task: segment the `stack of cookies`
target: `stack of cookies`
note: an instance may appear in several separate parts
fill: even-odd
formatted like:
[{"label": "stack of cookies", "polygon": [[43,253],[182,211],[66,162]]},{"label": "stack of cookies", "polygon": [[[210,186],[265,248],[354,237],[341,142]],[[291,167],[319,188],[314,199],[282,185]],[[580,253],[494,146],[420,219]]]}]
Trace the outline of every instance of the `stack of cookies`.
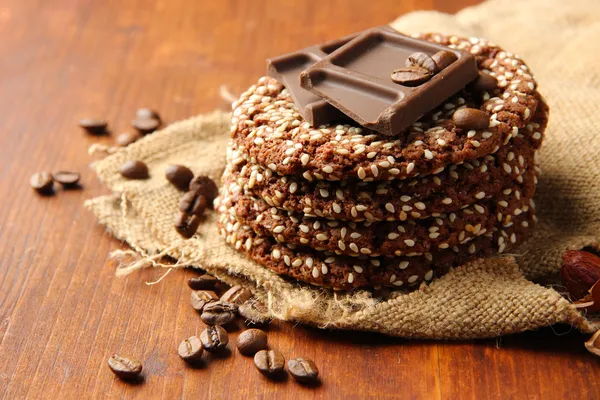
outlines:
[{"label": "stack of cookies", "polygon": [[475,56],[480,77],[408,127],[400,136],[383,135],[352,122],[313,126],[304,119],[288,90],[273,78],[263,77],[234,103],[230,141],[220,195],[216,202],[220,232],[231,246],[259,264],[285,276],[315,285],[347,290],[358,288],[406,288],[428,281],[467,261],[513,250],[527,238],[535,222],[533,196],[540,171],[537,165],[537,154],[548,119],[548,111],[529,69],[519,57],[481,39],[432,34],[424,34],[417,38],[467,52]]}]

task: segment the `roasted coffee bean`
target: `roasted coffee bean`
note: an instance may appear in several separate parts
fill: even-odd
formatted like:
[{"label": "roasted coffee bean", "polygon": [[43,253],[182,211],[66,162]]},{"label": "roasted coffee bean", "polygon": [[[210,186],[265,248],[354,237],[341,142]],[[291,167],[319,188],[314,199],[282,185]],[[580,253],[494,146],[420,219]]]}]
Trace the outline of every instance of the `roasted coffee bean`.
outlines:
[{"label": "roasted coffee bean", "polygon": [[422,84],[429,80],[433,75],[427,70],[421,67],[413,66],[414,67],[403,68],[397,69],[392,72],[391,77],[392,81],[399,84],[406,86],[417,86]]},{"label": "roasted coffee bean", "polygon": [[477,109],[471,108],[462,108],[455,111],[452,117],[453,123],[459,128],[466,130],[478,130],[485,129],[489,127],[489,117],[487,113],[483,111]]},{"label": "roasted coffee bean", "polygon": [[201,320],[208,325],[224,325],[229,323],[235,318],[237,310],[237,306],[234,304],[218,300],[220,301],[212,302],[205,305],[203,311],[201,315]]},{"label": "roasted coffee bean", "polygon": [[36,173],[31,176],[30,181],[30,186],[39,194],[44,195],[48,195],[53,194],[53,178],[51,174],[47,172],[43,172],[39,173]]},{"label": "roasted coffee bean", "polygon": [[420,52],[416,52],[411,55],[407,58],[405,65],[407,67],[411,67],[416,66],[421,67],[427,70],[431,74],[435,74],[437,71],[437,66],[433,59],[428,55],[424,53]]},{"label": "roasted coffee bean", "polygon": [[318,378],[319,371],[314,362],[308,358],[298,357],[299,358],[292,359],[288,361],[288,369],[290,373],[296,380],[300,382],[307,383],[315,382]]},{"label": "roasted coffee bean", "polygon": [[142,136],[137,132],[124,132],[117,136],[116,141],[117,144],[122,147],[128,146],[130,144],[135,142],[141,138]]},{"label": "roasted coffee bean", "polygon": [[229,339],[227,331],[223,327],[216,325],[218,326],[210,326],[205,329],[200,335],[200,339],[205,350],[212,352],[216,352],[226,348]]},{"label": "roasted coffee bean", "polygon": [[212,205],[213,200],[215,199],[218,194],[218,188],[216,184],[213,180],[206,176],[197,176],[190,182],[189,189],[191,191],[197,192],[205,196],[208,204]]},{"label": "roasted coffee bean", "polygon": [[435,63],[437,67],[437,71],[441,71],[454,62],[458,59],[455,53],[448,51],[443,50],[439,51],[432,56],[432,59]]},{"label": "roasted coffee bean", "polygon": [[102,135],[107,133],[107,128],[108,124],[105,120],[99,119],[88,118],[84,118],[79,121],[79,126],[85,130],[88,134],[95,135]]},{"label": "roasted coffee bean", "polygon": [[183,237],[187,239],[191,238],[196,232],[199,226],[201,221],[199,216],[195,215],[191,215],[181,211],[177,218],[174,226],[177,232]]},{"label": "roasted coffee bean", "polygon": [[136,119],[154,119],[160,121],[161,121],[161,118],[158,112],[149,108],[145,107],[137,109],[136,112]]},{"label": "roasted coffee bean", "polygon": [[139,361],[120,356],[115,354],[108,359],[108,363],[109,367],[114,374],[121,379],[125,380],[129,380],[137,378],[141,374],[142,370],[142,365]]},{"label": "roasted coffee bean", "polygon": [[282,354],[277,350],[259,350],[254,356],[254,363],[257,369],[262,373],[266,375],[273,375],[281,373],[284,369],[285,364],[285,360]]},{"label": "roasted coffee bean", "polygon": [[248,300],[252,297],[252,292],[247,289],[242,287],[238,285],[235,285],[228,290],[221,296],[221,300],[236,304],[239,306]]},{"label": "roasted coffee bean", "polygon": [[190,278],[188,281],[188,285],[191,289],[196,290],[214,290],[215,286],[218,281],[216,278],[211,275],[207,274],[202,275],[197,277]]},{"label": "roasted coffee bean", "polygon": [[190,183],[194,176],[193,172],[188,168],[181,165],[172,164],[168,165],[165,171],[166,179],[177,188],[182,191],[187,191]]},{"label": "roasted coffee bean", "polygon": [[261,350],[266,349],[267,345],[267,336],[265,332],[259,329],[248,329],[243,332],[238,336],[236,344],[238,349],[240,353],[246,356],[253,356],[257,352]]},{"label": "roasted coffee bean", "polygon": [[64,171],[59,171],[52,174],[53,179],[64,187],[67,188],[73,188],[78,186],[80,179],[80,175],[78,172]]},{"label": "roasted coffee bean", "polygon": [[160,125],[160,121],[155,119],[145,119],[135,118],[131,123],[134,128],[142,135],[146,135],[151,133],[158,129]]},{"label": "roasted coffee bean", "polygon": [[190,190],[181,197],[179,204],[179,210],[186,213],[201,216],[204,212],[208,204],[207,198],[202,194],[197,191]]},{"label": "roasted coffee bean", "polygon": [[120,174],[124,177],[130,179],[141,180],[149,178],[149,172],[148,168],[146,164],[140,161],[134,160],[129,160],[123,164],[120,168]]},{"label": "roasted coffee bean", "polygon": [[191,336],[191,337],[182,341],[178,347],[178,353],[180,357],[185,361],[194,361],[200,359],[204,350],[200,339],[196,336]]},{"label": "roasted coffee bean", "polygon": [[472,83],[469,86],[471,90],[477,93],[482,93],[484,92],[491,93],[498,88],[498,82],[496,78],[488,73],[480,72],[477,79]]},{"label": "roasted coffee bean", "polygon": [[238,314],[242,317],[248,321],[259,324],[267,322],[270,319],[265,316],[269,310],[262,303],[255,300],[249,300],[239,306],[238,310]]},{"label": "roasted coffee bean", "polygon": [[213,291],[205,290],[193,290],[191,293],[191,297],[190,302],[192,307],[196,310],[201,312],[205,306],[207,304],[211,302],[216,301],[219,299],[217,294]]}]

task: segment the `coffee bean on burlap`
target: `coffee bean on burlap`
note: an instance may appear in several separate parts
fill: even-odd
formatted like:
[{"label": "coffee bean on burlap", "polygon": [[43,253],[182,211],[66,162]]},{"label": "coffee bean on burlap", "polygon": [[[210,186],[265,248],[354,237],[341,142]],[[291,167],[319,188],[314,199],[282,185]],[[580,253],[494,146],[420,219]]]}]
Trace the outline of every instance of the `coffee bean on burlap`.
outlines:
[{"label": "coffee bean on burlap", "polygon": [[160,121],[161,121],[161,118],[158,112],[150,108],[144,107],[136,110],[136,114],[135,115],[136,119],[154,119]]},{"label": "coffee bean on burlap", "polygon": [[402,68],[394,70],[391,74],[391,78],[393,82],[406,86],[412,87],[413,86],[417,86],[427,81],[431,78],[432,74],[427,70],[421,67],[414,66],[412,67]]},{"label": "coffee bean on burlap", "polygon": [[260,350],[266,349],[267,345],[267,336],[265,332],[259,329],[248,329],[243,332],[238,336],[236,344],[238,349],[240,353],[246,356],[252,356]]},{"label": "coffee bean on burlap", "polygon": [[435,63],[437,67],[437,71],[440,71],[444,69],[455,61],[457,60],[457,56],[453,52],[449,51],[441,50],[443,51],[439,51],[432,56],[432,58]]},{"label": "coffee bean on burlap", "polygon": [[179,210],[188,214],[192,214],[194,215],[201,216],[204,212],[209,202],[205,196],[198,191],[190,190],[184,194],[181,198],[179,202]]},{"label": "coffee bean on burlap", "polygon": [[476,80],[471,83],[468,88],[474,92],[479,93],[486,92],[491,93],[498,88],[498,82],[496,78],[488,73],[480,72]]},{"label": "coffee bean on burlap", "polygon": [[131,123],[132,125],[140,134],[145,135],[152,133],[157,129],[158,129],[160,125],[160,121],[152,118],[150,119],[145,119],[135,118]]},{"label": "coffee bean on burlap", "polygon": [[116,139],[116,142],[119,146],[124,147],[139,140],[142,136],[137,132],[126,132],[119,134]]},{"label": "coffee bean on burlap", "polygon": [[257,369],[262,373],[269,376],[275,375],[281,373],[284,369],[285,364],[285,360],[282,354],[277,350],[259,350],[254,356],[254,363]]},{"label": "coffee bean on burlap", "polygon": [[79,121],[79,126],[84,129],[86,133],[93,135],[102,135],[107,133],[108,122],[102,119],[88,118],[84,118]]},{"label": "coffee bean on burlap", "polygon": [[196,177],[190,182],[189,189],[191,191],[197,192],[205,196],[208,204],[212,205],[213,200],[215,199],[218,194],[218,188],[216,184],[213,180],[206,176],[201,175]]},{"label": "coffee bean on burlap", "polygon": [[200,359],[202,355],[203,349],[202,343],[197,336],[191,336],[191,337],[182,341],[178,347],[178,353],[181,358],[186,361],[195,361]]},{"label": "coffee bean on burlap", "polygon": [[149,172],[148,168],[146,164],[140,161],[134,160],[129,160],[123,164],[120,168],[120,174],[124,177],[130,179],[140,180],[149,178]]},{"label": "coffee bean on burlap", "polygon": [[229,339],[228,334],[226,330],[220,326],[216,325],[207,327],[200,335],[200,339],[205,350],[212,352],[216,352],[222,350],[227,347]]},{"label": "coffee bean on burlap", "polygon": [[131,380],[137,378],[141,374],[142,370],[142,365],[139,361],[125,357],[121,356],[115,354],[108,359],[108,365],[111,371],[118,377],[123,380]]},{"label": "coffee bean on burlap", "polygon": [[489,127],[489,117],[487,113],[483,111],[477,109],[471,108],[462,108],[455,111],[452,117],[453,123],[459,128],[466,130],[479,130],[484,129]]},{"label": "coffee bean on burlap", "polygon": [[165,173],[166,179],[178,189],[182,191],[187,191],[190,183],[194,176],[193,172],[188,168],[182,165],[172,164],[167,166]]},{"label": "coffee bean on burlap", "polygon": [[204,309],[205,305],[211,302],[216,301],[219,299],[217,294],[213,291],[205,290],[192,290],[190,298],[190,303],[192,307],[196,310],[201,312]]},{"label": "coffee bean on burlap", "polygon": [[435,74],[437,71],[437,66],[433,59],[428,55],[424,53],[420,52],[416,52],[409,56],[405,63],[405,67],[411,67],[416,66],[421,67],[427,70],[431,74]]},{"label": "coffee bean on burlap", "polygon": [[199,216],[195,215],[191,215],[184,212],[180,212],[175,222],[174,226],[177,232],[183,237],[187,239],[191,238],[196,232],[199,226],[201,221]]},{"label": "coffee bean on burlap", "polygon": [[216,278],[208,274],[204,274],[197,277],[190,278],[188,281],[188,285],[191,289],[196,290],[213,290],[215,286],[218,281]]},{"label": "coffee bean on burlap", "polygon": [[236,304],[239,306],[248,300],[252,297],[252,292],[249,290],[238,285],[235,285],[228,290],[221,296],[221,300]]},{"label": "coffee bean on burlap", "polygon": [[304,383],[309,383],[317,381],[319,372],[317,367],[313,361],[307,358],[299,357],[298,358],[292,359],[288,361],[288,369],[291,375],[298,381]]},{"label": "coffee bean on burlap", "polygon": [[235,317],[237,312],[237,306],[234,304],[226,302],[220,300],[215,302],[211,302],[205,305],[201,317],[202,321],[208,325],[223,325],[227,324],[232,321]]},{"label": "coffee bean on burlap", "polygon": [[61,184],[65,188],[74,188],[78,186],[80,179],[80,175],[78,172],[64,171],[59,171],[52,174],[53,180]]},{"label": "coffee bean on burlap", "polygon": [[31,176],[30,181],[30,185],[38,194],[43,195],[49,195],[54,193],[53,188],[54,183],[53,178],[51,174],[47,172],[42,172],[40,173],[36,173]]}]

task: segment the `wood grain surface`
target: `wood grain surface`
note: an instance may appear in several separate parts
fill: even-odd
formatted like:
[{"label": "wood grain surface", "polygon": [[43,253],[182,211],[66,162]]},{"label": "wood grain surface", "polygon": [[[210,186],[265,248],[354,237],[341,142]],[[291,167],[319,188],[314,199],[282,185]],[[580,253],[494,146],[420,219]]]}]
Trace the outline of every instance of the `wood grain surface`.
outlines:
[{"label": "wood grain surface", "polygon": [[[79,398],[233,398],[274,398],[565,399],[600,398],[600,372],[598,361],[583,348],[584,336],[564,326],[491,340],[471,342],[432,342],[394,339],[374,334],[325,331],[275,322],[269,328],[269,342],[287,357],[304,356],[314,359],[321,371],[322,383],[316,387],[303,387],[291,380],[271,383],[255,370],[251,360],[233,350],[228,357],[207,359],[203,367],[189,368],[176,356],[179,341],[204,329],[202,323],[188,302],[190,293],[185,283],[194,271],[175,271],[159,284],[148,287],[144,282],[156,280],[164,271],[147,270],[117,279],[107,253],[125,246],[112,238],[82,206],[83,200],[106,193],[87,165],[92,160],[85,150],[93,143],[112,143],[116,134],[129,129],[129,122],[137,106],[154,106],[170,122],[226,105],[218,96],[219,85],[226,84],[236,94],[255,82],[265,69],[265,58],[387,22],[404,13],[419,8],[454,12],[476,0],[295,1],[78,0],[0,0],[0,399]],[[82,171],[84,190],[60,191],[53,197],[39,198],[27,184],[33,171],[71,169]],[[115,352],[138,358],[144,363],[145,382],[135,386],[115,379],[105,362]],[[103,139],[86,136],[76,126],[79,117],[96,116],[109,120],[112,135]]]}]

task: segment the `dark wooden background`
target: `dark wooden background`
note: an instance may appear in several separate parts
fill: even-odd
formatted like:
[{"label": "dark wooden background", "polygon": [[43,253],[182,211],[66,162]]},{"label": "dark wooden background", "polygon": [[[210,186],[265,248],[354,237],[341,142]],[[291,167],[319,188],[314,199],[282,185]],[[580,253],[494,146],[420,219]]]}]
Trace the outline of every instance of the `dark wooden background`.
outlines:
[{"label": "dark wooden background", "polygon": [[[231,357],[211,360],[201,369],[188,368],[175,354],[179,341],[204,329],[197,315],[188,305],[189,291],[185,282],[194,272],[179,270],[154,287],[143,283],[158,278],[163,271],[147,270],[122,278],[114,278],[114,265],[106,259],[109,252],[124,246],[105,232],[82,206],[83,200],[106,193],[88,167],[87,147],[94,142],[111,143],[115,134],[126,129],[136,107],[148,105],[157,108],[169,122],[225,106],[217,91],[222,82],[238,93],[253,83],[265,71],[265,58],[387,22],[418,7],[453,12],[477,0],[296,1],[72,0],[0,0],[0,397],[5,399],[36,398],[283,398],[334,398],[513,399],[571,399],[600,398],[598,361],[583,348],[584,336],[564,326],[491,340],[472,342],[433,342],[393,339],[373,334],[324,331],[277,323],[270,328],[270,342],[288,357],[303,355],[314,359],[321,370],[322,384],[316,388],[305,388],[290,380],[271,383],[255,371],[252,361],[232,350]],[[41,199],[28,186],[28,178],[34,171],[64,168],[82,171],[84,188]],[[143,360],[146,380],[135,387],[116,380],[106,366],[106,359],[117,351]],[[114,136],[101,139],[86,137],[75,124],[83,116],[98,116],[110,120]]]}]

